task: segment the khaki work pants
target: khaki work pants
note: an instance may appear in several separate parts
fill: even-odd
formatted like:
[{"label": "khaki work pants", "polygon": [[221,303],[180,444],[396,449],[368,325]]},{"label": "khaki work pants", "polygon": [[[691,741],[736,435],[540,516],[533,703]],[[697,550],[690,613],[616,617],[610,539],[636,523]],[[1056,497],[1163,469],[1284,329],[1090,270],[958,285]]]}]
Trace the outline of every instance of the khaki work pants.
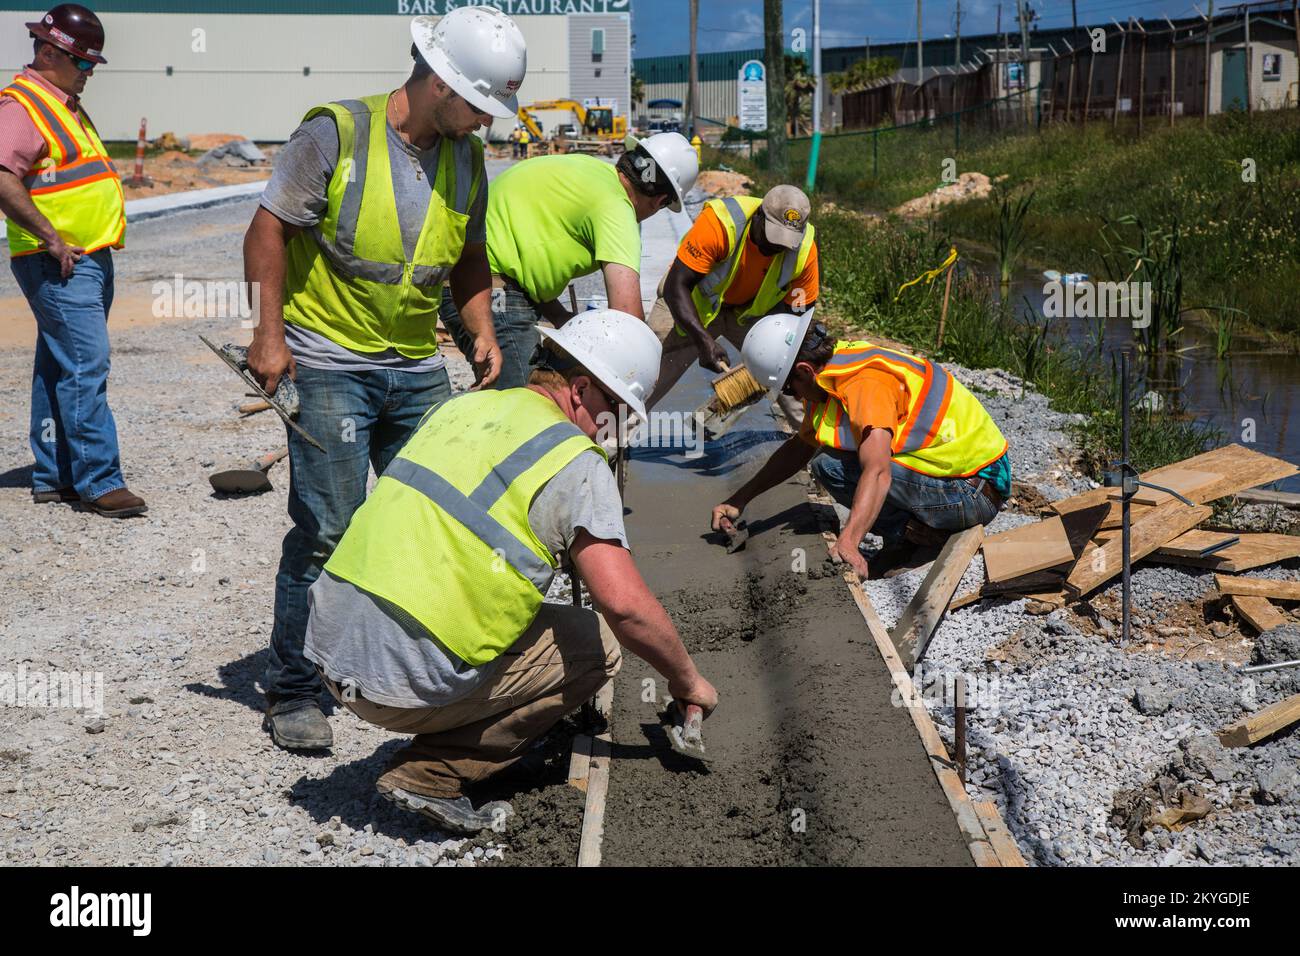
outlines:
[{"label": "khaki work pants", "polygon": [[[664,397],[699,358],[699,353],[693,340],[687,335],[678,333],[670,310],[663,296],[664,279],[660,282],[658,298],[646,322],[659,338],[663,351],[659,374],[654,391],[646,402],[647,409],[651,409]],[[736,318],[740,310],[724,306],[718,316],[707,326],[706,331],[716,339],[729,341],[739,352],[747,333],[757,319],[751,318],[743,325]],[[803,421],[803,405],[799,400],[778,393],[776,402],[796,430]]]},{"label": "khaki work pants", "polygon": [[394,732],[415,735],[410,744],[396,755],[377,783],[381,790],[397,787],[427,797],[456,799],[464,794],[464,789],[502,771],[524,755],[531,743],[592,697],[621,667],[620,647],[604,619],[593,611],[565,605],[544,604],[530,628],[503,654],[494,675],[468,696],[441,707],[396,708],[373,703],[354,693],[348,694],[326,677],[323,682],[338,701],[363,720]]}]

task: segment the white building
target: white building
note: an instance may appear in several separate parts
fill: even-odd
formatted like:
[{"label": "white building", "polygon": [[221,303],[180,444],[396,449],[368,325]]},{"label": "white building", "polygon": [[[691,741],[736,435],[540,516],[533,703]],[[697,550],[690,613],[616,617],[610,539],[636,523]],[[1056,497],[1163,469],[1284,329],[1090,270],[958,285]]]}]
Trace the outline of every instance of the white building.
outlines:
[{"label": "white building", "polygon": [[[97,13],[105,26],[107,65],[97,68],[84,96],[85,106],[106,140],[135,140],[142,116],[147,118],[150,138],[168,129],[180,135],[208,132],[237,133],[259,141],[285,141],[309,107],[325,102],[386,91],[398,87],[411,70],[409,20],[415,15],[440,15],[463,5],[492,5],[513,16],[528,42],[528,73],[519,94],[522,105],[547,98],[613,105],[617,114],[630,115],[631,0],[230,0],[82,0]],[[7,79],[31,61],[32,45],[23,23],[38,20],[46,8],[0,0],[0,68]],[[538,114],[545,126],[573,121],[569,115],[553,111]],[[513,123],[506,119],[493,126],[493,137],[503,137]]]}]

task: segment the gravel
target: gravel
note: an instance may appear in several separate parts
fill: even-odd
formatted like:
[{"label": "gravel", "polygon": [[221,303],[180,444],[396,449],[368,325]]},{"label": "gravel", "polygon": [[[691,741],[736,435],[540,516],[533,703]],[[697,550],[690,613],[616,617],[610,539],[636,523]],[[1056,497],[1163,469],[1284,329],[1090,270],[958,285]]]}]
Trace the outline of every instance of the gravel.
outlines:
[{"label": "gravel", "polygon": [[[1174,610],[1199,605],[1214,587],[1212,573],[1192,568],[1140,564],[1133,573],[1135,641],[1121,650],[1118,627],[1103,609],[1118,607],[1118,580],[1083,604],[1031,617],[1024,599],[985,600],[949,614],[940,625],[918,672],[927,704],[948,745],[952,745],[953,700],[943,692],[957,673],[966,674],[970,708],[967,720],[969,788],[975,798],[995,800],[1027,859],[1039,865],[1286,865],[1300,846],[1300,733],[1287,732],[1251,748],[1224,749],[1214,732],[1300,689],[1300,674],[1293,670],[1242,676],[1226,661],[1183,659],[1154,647],[1162,631],[1227,648],[1244,661],[1248,632],[1226,624],[1227,638],[1214,639],[1207,622],[1180,628],[1166,623]],[[1042,396],[1024,391],[1014,377],[998,372],[952,369],[974,390],[1011,440],[1014,479],[1032,483],[1051,501],[1094,486],[1070,469],[1069,417],[1049,411]],[[1131,790],[1154,792],[1157,812],[1184,791],[1206,796],[1213,808],[1208,816],[1173,831],[1157,828],[1141,833],[1138,848],[1127,842],[1112,813],[1119,797]],[[864,585],[887,627],[892,626],[920,584],[926,567]],[[1255,641],[1255,662],[1300,657],[1300,628],[1288,624]],[[1252,576],[1300,580],[1300,561],[1247,572]],[[988,530],[1002,531],[1033,519],[1003,511]],[[959,591],[983,581],[982,557],[975,557]],[[1159,799],[1162,784],[1171,800]]]}]

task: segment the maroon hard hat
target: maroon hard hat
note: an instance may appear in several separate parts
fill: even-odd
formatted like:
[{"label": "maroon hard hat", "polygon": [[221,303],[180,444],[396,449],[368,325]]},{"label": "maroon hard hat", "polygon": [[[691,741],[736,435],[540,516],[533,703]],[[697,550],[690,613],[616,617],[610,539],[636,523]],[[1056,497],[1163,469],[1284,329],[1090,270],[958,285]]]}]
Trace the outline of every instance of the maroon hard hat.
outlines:
[{"label": "maroon hard hat", "polygon": [[47,12],[39,22],[31,22],[26,24],[31,36],[49,43],[74,55],[101,64],[107,63],[102,53],[105,36],[102,24],[96,14],[86,7],[72,3],[64,3],[56,6]]}]

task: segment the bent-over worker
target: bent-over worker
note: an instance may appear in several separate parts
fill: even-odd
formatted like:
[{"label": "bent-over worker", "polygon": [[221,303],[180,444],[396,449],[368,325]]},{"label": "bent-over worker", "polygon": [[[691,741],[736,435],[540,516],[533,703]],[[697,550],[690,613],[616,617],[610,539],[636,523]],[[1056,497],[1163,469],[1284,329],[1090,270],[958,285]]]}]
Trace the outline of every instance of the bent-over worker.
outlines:
[{"label": "bent-over worker", "polygon": [[[883,537],[887,549],[904,549],[904,533],[954,533],[993,520],[1010,493],[1011,479],[1007,440],[975,396],[938,363],[866,341],[837,341],[809,315],[772,315],[757,322],[745,338],[741,355],[753,375],[766,387],[802,399],[806,411],[800,432],[783,444],[742,489],[713,509],[712,526],[717,531],[733,524],[752,499],[793,476],[811,460],[813,476],[850,512],[833,547],[831,557],[848,563],[864,579],[869,567],[858,547],[868,530]],[[922,527],[910,531],[909,521]]]}]

